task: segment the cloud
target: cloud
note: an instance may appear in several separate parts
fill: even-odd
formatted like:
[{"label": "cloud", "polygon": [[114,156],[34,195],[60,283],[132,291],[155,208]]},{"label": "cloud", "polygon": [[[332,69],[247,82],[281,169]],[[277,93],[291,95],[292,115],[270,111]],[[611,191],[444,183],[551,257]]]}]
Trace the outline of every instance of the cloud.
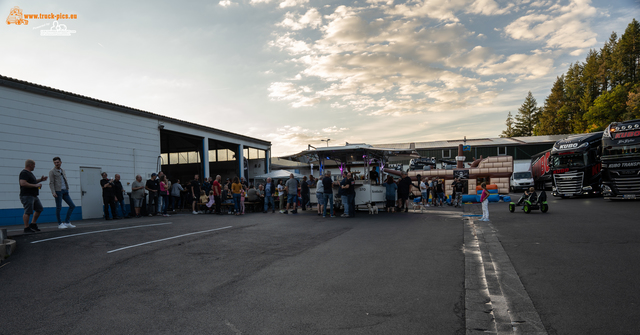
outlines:
[{"label": "cloud", "polygon": [[459,20],[454,12],[456,9],[465,8],[468,3],[468,0],[423,0],[419,1],[416,1],[414,5],[401,4],[388,8],[386,12],[387,14],[401,16],[407,18],[411,18],[415,17],[422,18],[431,18],[441,21],[454,22],[458,22]]},{"label": "cloud", "polygon": [[223,7],[227,7],[236,4],[234,3],[229,0],[221,0],[223,1],[219,1],[219,5]]},{"label": "cloud", "polygon": [[288,51],[289,53],[294,55],[303,54],[312,54],[313,52],[306,42],[292,38],[291,32],[286,34],[279,36],[274,40],[268,43],[270,46],[279,48],[279,49]]},{"label": "cloud", "polygon": [[306,28],[317,28],[321,25],[322,21],[322,17],[318,10],[314,8],[310,8],[305,14],[301,16],[295,13],[287,12],[283,21],[278,24],[278,26],[286,27],[292,30],[298,30]]},{"label": "cloud", "polygon": [[482,75],[504,75],[506,74],[517,75],[519,79],[533,79],[542,77],[549,73],[553,68],[553,59],[538,55],[512,54],[505,61],[493,63],[479,68],[476,72]]},{"label": "cloud", "polygon": [[[342,5],[324,17],[326,23],[320,27],[321,37],[311,42],[300,40],[294,32],[306,26],[302,22],[303,17],[318,17],[318,12],[310,10],[303,16],[287,13],[280,26],[294,30],[278,35],[270,45],[287,51],[294,58],[290,59],[304,68],[294,79],[315,78],[321,81],[305,92],[292,82],[276,82],[271,84],[269,97],[274,100],[289,101],[293,107],[308,106],[325,101],[340,98],[342,103],[334,101],[329,105],[337,108],[349,107],[354,111],[374,116],[401,116],[449,109],[446,104],[464,108],[486,100],[487,95],[477,90],[480,79],[453,72],[447,68],[461,67],[476,70],[496,63],[502,57],[493,54],[491,49],[478,46],[469,51],[461,49],[465,38],[475,35],[456,22],[434,27],[427,26],[420,20],[412,18],[393,19],[382,13],[376,13],[382,17],[364,18],[371,15],[370,9],[354,8]],[[396,98],[374,96],[382,94],[395,94]],[[500,71],[506,72],[507,64]],[[318,21],[304,20],[309,23]],[[486,73],[492,70],[482,69]],[[498,68],[492,71],[498,73]]]},{"label": "cloud", "polygon": [[[450,0],[412,1],[394,6],[393,1],[370,0],[362,7],[341,5],[329,12],[323,8],[310,8],[303,14],[292,11],[285,13],[269,45],[287,53],[291,71],[284,79],[272,82],[269,88],[269,96],[272,100],[286,102],[293,107],[315,106],[325,103],[326,108],[351,110],[356,115],[396,117],[410,115],[423,115],[448,111],[469,111],[474,108],[491,105],[501,92],[505,83],[543,78],[554,70],[554,53],[547,48],[540,48],[540,43],[558,44],[561,36],[547,28],[531,31],[511,29],[519,22],[531,27],[575,12],[588,13],[588,4],[575,2],[563,7],[560,13],[548,12],[554,3],[542,2],[532,8],[526,0],[521,0],[500,4],[495,0]],[[493,47],[476,44],[493,42],[499,36],[491,31],[492,26],[484,28],[493,36],[489,40],[485,34],[468,30],[461,18],[519,13],[531,8],[535,13],[524,14],[509,25],[500,36],[521,39],[541,39],[530,49],[512,53],[500,43],[496,44],[504,54],[497,53]],[[583,48],[572,47],[574,53]]]},{"label": "cloud", "polygon": [[500,56],[494,54],[494,52],[490,48],[479,46],[475,46],[471,51],[462,50],[458,53],[453,55],[445,60],[445,64],[451,67],[476,68],[484,64],[495,62],[499,60]]},{"label": "cloud", "polygon": [[572,0],[567,6],[561,6],[557,4],[546,9],[539,9],[538,12],[520,17],[505,27],[504,32],[510,37],[517,40],[540,41],[544,42],[547,48],[569,49],[570,48],[589,48],[596,44],[596,33],[591,30],[590,23],[590,18],[594,17],[597,13],[597,9],[591,6],[589,0]]},{"label": "cloud", "polygon": [[272,148],[275,149],[274,156],[285,154],[293,154],[301,151],[301,148],[307,148],[308,143],[315,146],[325,146],[326,144],[321,141],[326,140],[329,133],[331,137],[331,146],[334,143],[344,143],[346,139],[353,141],[353,136],[345,137],[339,134],[350,129],[334,126],[328,126],[319,130],[316,128],[311,128],[306,126],[292,125],[286,125],[278,128],[273,132],[265,134],[260,134],[260,137],[269,140],[272,144]]},{"label": "cloud", "polygon": [[510,10],[515,6],[512,2],[503,8],[499,8],[499,5],[493,0],[475,0],[468,9],[469,13],[485,15],[489,16],[490,15],[502,15],[510,12]]},{"label": "cloud", "polygon": [[281,8],[292,7],[301,5],[305,4],[309,2],[309,0],[285,0],[279,4],[280,9]]},{"label": "cloud", "polygon": [[322,132],[327,133],[339,133],[350,129],[348,128],[338,128],[337,126],[333,126],[331,127],[324,128],[323,127]]}]

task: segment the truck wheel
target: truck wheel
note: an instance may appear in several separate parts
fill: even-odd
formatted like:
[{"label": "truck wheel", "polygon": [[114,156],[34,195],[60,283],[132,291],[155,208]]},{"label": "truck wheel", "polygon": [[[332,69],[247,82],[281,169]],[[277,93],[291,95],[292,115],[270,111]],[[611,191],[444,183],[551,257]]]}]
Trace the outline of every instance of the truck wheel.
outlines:
[{"label": "truck wheel", "polygon": [[514,203],[510,203],[509,206],[509,210],[512,214],[515,210],[515,205]]},{"label": "truck wheel", "polygon": [[525,204],[523,209],[525,213],[529,214],[531,212],[531,208],[527,205],[526,206]]},{"label": "truck wheel", "polygon": [[546,213],[548,210],[548,205],[547,203],[543,203],[542,205],[541,203],[541,212]]}]

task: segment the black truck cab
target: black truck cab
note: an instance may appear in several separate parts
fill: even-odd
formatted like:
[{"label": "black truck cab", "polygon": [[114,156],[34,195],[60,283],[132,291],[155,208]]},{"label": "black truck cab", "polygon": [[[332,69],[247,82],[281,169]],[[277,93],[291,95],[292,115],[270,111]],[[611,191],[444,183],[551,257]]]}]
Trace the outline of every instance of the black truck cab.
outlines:
[{"label": "black truck cab", "polygon": [[600,156],[603,132],[596,132],[594,133],[580,134],[569,136],[568,138],[556,142],[551,150],[549,158],[549,168],[553,177],[552,195],[559,197],[597,195],[601,195],[601,186],[602,180]]},{"label": "black truck cab", "polygon": [[640,198],[640,119],[628,121],[613,123],[609,125],[605,131],[602,140],[602,149],[603,191],[604,199],[635,199]]}]

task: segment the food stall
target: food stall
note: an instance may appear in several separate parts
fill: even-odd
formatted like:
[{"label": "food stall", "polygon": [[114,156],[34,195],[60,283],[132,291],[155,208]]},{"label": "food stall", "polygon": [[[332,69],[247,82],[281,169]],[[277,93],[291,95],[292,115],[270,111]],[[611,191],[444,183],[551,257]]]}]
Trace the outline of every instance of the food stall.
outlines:
[{"label": "food stall", "polygon": [[[387,164],[419,157],[419,155],[415,149],[399,149],[379,148],[366,144],[348,144],[344,146],[317,148],[306,150],[286,158],[312,165],[317,164],[322,176],[326,161],[334,161],[339,167],[340,172],[349,171],[352,166],[364,166],[364,173],[355,176],[356,189],[355,201],[356,209],[360,206],[370,204],[382,207],[385,202],[386,189],[383,183],[383,172]],[[340,206],[340,200],[337,196],[338,190],[338,184],[342,179],[342,172],[339,176],[332,174],[334,197],[334,202]],[[379,167],[378,180],[371,180],[369,174],[371,167]],[[317,203],[315,188],[310,188],[311,203]]]}]

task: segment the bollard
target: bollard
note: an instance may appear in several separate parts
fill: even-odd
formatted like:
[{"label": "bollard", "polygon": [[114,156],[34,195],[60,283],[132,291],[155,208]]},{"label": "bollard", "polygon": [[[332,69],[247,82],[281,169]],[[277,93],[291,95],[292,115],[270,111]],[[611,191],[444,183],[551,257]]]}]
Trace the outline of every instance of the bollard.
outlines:
[{"label": "bollard", "polygon": [[7,233],[7,229],[0,229],[0,241],[3,241],[8,238]]}]

